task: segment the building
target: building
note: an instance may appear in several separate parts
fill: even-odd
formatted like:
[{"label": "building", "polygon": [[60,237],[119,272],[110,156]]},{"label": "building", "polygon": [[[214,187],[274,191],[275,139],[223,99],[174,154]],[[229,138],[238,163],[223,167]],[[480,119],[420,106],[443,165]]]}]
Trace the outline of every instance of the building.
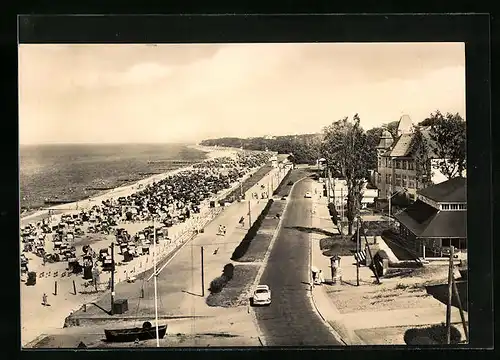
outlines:
[{"label": "building", "polygon": [[[414,145],[414,135],[412,122],[408,115],[404,115],[400,118],[396,132],[398,135],[395,139],[387,129],[382,133],[380,141],[377,147],[378,163],[376,174],[374,174],[375,185],[379,190],[380,199],[385,200],[396,195],[404,196],[411,200],[416,200],[418,190],[424,188],[424,182],[417,177],[417,169],[418,165],[415,160]],[[429,167],[431,171],[431,176],[430,183],[435,184],[445,181],[447,179],[435,166],[439,160],[436,155],[432,151],[429,155]],[[429,131],[430,127],[421,127],[420,129],[427,142],[431,145],[433,141],[430,137]]]},{"label": "building", "polygon": [[[333,197],[333,201],[332,201],[335,205],[337,212],[341,214],[342,204],[344,204],[344,210],[347,205],[347,197],[348,191],[347,184],[346,180],[340,179],[332,179],[332,191],[331,196]],[[367,188],[367,182],[365,182],[362,192],[363,194],[361,202],[361,208],[364,209],[370,204],[374,204],[375,200],[378,196],[378,189],[371,189]]]},{"label": "building", "polygon": [[415,251],[419,257],[442,257],[449,254],[449,247],[453,246],[465,258],[467,247],[467,233],[466,229],[467,215],[466,184],[466,177],[457,177],[418,191],[417,196],[417,201],[398,214],[393,217],[399,222],[399,232],[409,249]]}]

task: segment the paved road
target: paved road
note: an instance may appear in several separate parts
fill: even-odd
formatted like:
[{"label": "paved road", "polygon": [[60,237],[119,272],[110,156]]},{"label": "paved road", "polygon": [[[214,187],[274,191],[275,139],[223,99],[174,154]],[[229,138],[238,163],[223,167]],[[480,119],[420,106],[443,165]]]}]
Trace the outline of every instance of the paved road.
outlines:
[{"label": "paved road", "polygon": [[310,244],[309,235],[303,228],[311,227],[311,219],[312,199],[304,199],[304,192],[310,191],[312,183],[311,179],[306,179],[296,184],[289,198],[290,203],[284,216],[281,230],[271,251],[267,265],[263,273],[260,283],[269,285],[272,292],[272,304],[268,307],[254,307],[255,313],[261,331],[267,346],[324,346],[341,345],[333,336],[313,308],[309,296],[309,248]]}]

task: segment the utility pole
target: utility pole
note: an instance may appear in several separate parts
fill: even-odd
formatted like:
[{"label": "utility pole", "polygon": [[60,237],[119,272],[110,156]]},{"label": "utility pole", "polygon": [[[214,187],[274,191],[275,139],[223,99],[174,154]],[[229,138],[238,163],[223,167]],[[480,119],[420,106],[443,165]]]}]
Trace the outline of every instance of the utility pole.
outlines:
[{"label": "utility pole", "polygon": [[[390,182],[389,187],[389,192],[388,196],[389,198],[389,202],[388,207],[389,205],[388,212],[388,217],[389,227],[391,224],[391,211],[392,193],[392,185]],[[391,183],[392,181],[392,175],[391,177]]]},{"label": "utility pole", "polygon": [[249,229],[252,225],[251,218],[251,209],[250,198],[248,201],[248,209],[249,225]]},{"label": "utility pole", "polygon": [[110,314],[113,315],[114,313],[114,298],[115,294],[114,287],[114,274],[115,270],[114,251],[114,242],[112,242],[111,245],[111,263],[112,261],[111,268],[111,309]]},{"label": "utility pole", "polygon": [[452,305],[453,283],[453,265],[454,247],[450,245],[450,258],[449,263],[448,286],[448,297],[446,313],[447,343],[448,344],[452,343],[451,342],[451,309]]},{"label": "utility pole", "polygon": [[[358,217],[357,222],[357,233],[356,238],[357,236],[356,247],[356,251],[358,254],[360,251],[360,220]],[[360,264],[359,257],[359,253],[357,257],[356,260],[356,272],[357,286],[360,286],[360,282],[359,270]]]},{"label": "utility pole", "polygon": [[202,292],[202,296],[203,298],[205,294],[204,281],[204,248],[205,247],[201,246],[201,280]]},{"label": "utility pole", "polygon": [[329,169],[327,169],[327,177],[326,181],[327,193],[327,203],[330,204],[330,196],[331,186],[329,173]]},{"label": "utility pole", "polygon": [[343,185],[341,185],[341,202],[340,200],[341,206],[341,220],[340,224],[341,232],[343,235],[343,230],[344,212],[344,202],[343,189]]},{"label": "utility pole", "polygon": [[158,274],[157,273],[156,244],[156,228],[155,219],[153,216],[153,254],[154,268],[153,272],[154,276],[154,287],[155,299],[154,297],[155,303],[155,317],[156,339],[156,343],[157,347],[161,347],[159,345],[159,338],[158,317],[158,307],[157,286],[157,278]]}]

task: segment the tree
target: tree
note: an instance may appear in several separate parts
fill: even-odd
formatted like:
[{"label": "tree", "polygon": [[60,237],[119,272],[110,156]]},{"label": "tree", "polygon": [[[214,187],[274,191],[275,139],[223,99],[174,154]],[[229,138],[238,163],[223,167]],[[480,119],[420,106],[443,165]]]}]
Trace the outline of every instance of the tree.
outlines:
[{"label": "tree", "polygon": [[390,132],[394,139],[398,138],[397,129],[398,131],[399,121],[394,121],[384,125],[382,126],[386,128],[385,129]]},{"label": "tree", "polygon": [[378,161],[377,146],[379,145],[382,134],[385,129],[381,127],[376,127],[366,131],[367,140],[370,151],[369,154],[369,161],[368,161],[370,169],[378,169]]},{"label": "tree", "polygon": [[430,138],[433,140],[432,149],[438,159],[438,163],[436,167],[449,179],[458,176],[462,176],[466,168],[466,122],[458,113],[454,114],[448,113],[444,116],[438,111],[431,115],[429,121],[431,124],[430,133]]},{"label": "tree", "polygon": [[324,141],[322,146],[323,156],[327,161],[328,168],[336,172],[340,173],[347,183],[347,206],[348,234],[352,235],[352,225],[358,214],[361,204],[363,184],[364,186],[368,173],[370,148],[366,134],[360,126],[360,119],[357,113],[350,122],[347,116],[324,129]]},{"label": "tree", "polygon": [[415,161],[416,181],[416,186],[417,190],[420,186],[424,188],[430,185],[432,177],[432,172],[430,164],[431,159],[430,155],[431,149],[429,143],[419,127],[414,125],[413,132],[414,134],[412,140],[411,147],[414,157]]}]

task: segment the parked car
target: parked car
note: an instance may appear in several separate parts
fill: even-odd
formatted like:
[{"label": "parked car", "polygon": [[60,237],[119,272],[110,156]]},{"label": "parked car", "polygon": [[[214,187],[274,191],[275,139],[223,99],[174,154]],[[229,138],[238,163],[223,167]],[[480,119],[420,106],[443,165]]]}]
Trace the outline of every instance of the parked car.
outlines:
[{"label": "parked car", "polygon": [[310,193],[309,191],[305,193],[304,198],[311,198],[312,196],[311,191]]},{"label": "parked car", "polygon": [[287,185],[289,186],[293,185],[293,181],[289,180],[291,181],[288,181]]},{"label": "parked car", "polygon": [[271,290],[270,290],[268,285],[258,285],[255,289],[253,295],[252,301],[252,305],[270,305],[271,303]]}]

